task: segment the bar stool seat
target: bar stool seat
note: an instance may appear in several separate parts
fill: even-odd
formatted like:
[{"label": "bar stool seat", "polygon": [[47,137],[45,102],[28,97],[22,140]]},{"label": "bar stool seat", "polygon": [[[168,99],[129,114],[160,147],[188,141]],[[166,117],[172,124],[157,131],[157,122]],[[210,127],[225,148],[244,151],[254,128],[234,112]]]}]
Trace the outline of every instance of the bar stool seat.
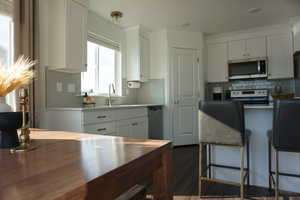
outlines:
[{"label": "bar stool seat", "polygon": [[[208,178],[209,180],[211,177],[211,167],[218,167],[232,169],[236,170],[240,170],[240,191],[241,199],[245,198],[244,197],[244,183],[247,178],[247,184],[250,185],[249,173],[250,171],[250,159],[249,142],[251,134],[251,131],[245,129],[244,114],[244,108],[242,103],[229,101],[201,101],[199,104],[199,129],[200,149],[202,149],[203,145],[208,146],[208,163],[207,167],[203,171],[209,171]],[[229,166],[216,164],[211,162],[211,146],[214,145],[240,147],[240,166],[238,167]],[[201,186],[202,180],[206,180],[208,179],[202,176],[202,169],[200,169],[200,186],[199,188],[201,196]],[[248,167],[244,168],[244,162],[245,146],[247,149],[247,166]],[[246,174],[243,172],[246,171]]]}]

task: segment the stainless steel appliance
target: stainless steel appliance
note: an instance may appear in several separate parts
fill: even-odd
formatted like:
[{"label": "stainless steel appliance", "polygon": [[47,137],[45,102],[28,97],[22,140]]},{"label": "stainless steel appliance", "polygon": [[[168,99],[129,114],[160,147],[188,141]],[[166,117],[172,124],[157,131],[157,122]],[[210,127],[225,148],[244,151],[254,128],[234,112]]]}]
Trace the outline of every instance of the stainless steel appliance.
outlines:
[{"label": "stainless steel appliance", "polygon": [[221,87],[214,87],[212,90],[212,99],[215,100],[223,100],[223,95],[224,97],[223,92],[223,88]]},{"label": "stainless steel appliance", "polygon": [[294,53],[294,77],[296,78],[300,78],[300,51],[298,51]]},{"label": "stainless steel appliance", "polygon": [[267,78],[268,74],[267,65],[267,58],[261,58],[259,59],[251,59],[247,60],[233,61],[229,62],[228,66],[229,72],[229,80],[246,79],[247,79]]},{"label": "stainless steel appliance", "polygon": [[163,110],[162,106],[152,106],[148,107],[148,121],[149,135],[149,139],[163,140],[164,139],[163,134]]},{"label": "stainless steel appliance", "polygon": [[248,89],[246,90],[234,90],[230,91],[230,99],[242,102],[245,104],[269,104],[269,91],[266,89]]}]

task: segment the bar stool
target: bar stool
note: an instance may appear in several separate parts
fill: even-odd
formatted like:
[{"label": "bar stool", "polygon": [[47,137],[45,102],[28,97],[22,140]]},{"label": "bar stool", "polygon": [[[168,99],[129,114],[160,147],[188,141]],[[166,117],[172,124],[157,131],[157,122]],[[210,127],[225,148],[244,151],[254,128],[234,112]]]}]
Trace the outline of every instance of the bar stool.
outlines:
[{"label": "bar stool", "polygon": [[[251,132],[245,130],[244,115],[244,109],[243,104],[238,102],[224,101],[201,101],[199,104],[199,128],[200,150],[202,149],[203,145],[208,145],[209,150],[208,153],[209,161],[207,166],[203,171],[207,172],[209,169],[209,177],[207,178],[202,176],[201,163],[200,164],[200,184],[199,189],[201,194],[202,180],[209,180],[211,177],[211,167],[226,168],[237,170],[240,170],[240,193],[241,199],[244,199],[244,185],[246,177],[248,181],[248,185],[250,184],[249,179],[249,159],[250,156],[249,151],[249,139]],[[224,165],[212,164],[210,158],[210,145],[229,146],[236,147],[240,147],[240,167],[226,166]],[[245,147],[246,145],[247,157],[247,166],[248,167],[244,168],[244,161]],[[246,171],[246,174],[243,172]]]},{"label": "bar stool", "polygon": [[[275,196],[277,200],[280,194],[279,191],[279,176],[283,176],[296,177],[300,178],[300,174],[295,174],[285,173],[279,172],[279,151],[286,152],[293,152],[300,153],[300,120],[299,122],[300,116],[300,99],[294,99],[292,100],[278,100],[274,102],[273,119],[273,131],[268,131],[269,145],[268,151],[269,155],[269,188],[272,189],[272,184],[276,185],[275,186]],[[275,150],[275,173],[272,169],[272,145]],[[274,178],[274,173],[275,175],[275,181]]]}]

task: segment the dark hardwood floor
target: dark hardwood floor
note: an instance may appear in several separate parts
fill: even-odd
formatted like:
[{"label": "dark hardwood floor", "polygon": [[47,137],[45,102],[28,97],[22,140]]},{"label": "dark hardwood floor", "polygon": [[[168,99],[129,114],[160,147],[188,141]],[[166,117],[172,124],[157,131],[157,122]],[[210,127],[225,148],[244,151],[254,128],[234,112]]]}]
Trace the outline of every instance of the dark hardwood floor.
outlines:
[{"label": "dark hardwood floor", "polygon": [[[196,145],[194,146],[175,147],[173,151],[173,170],[174,178],[173,176],[174,186],[174,191],[175,195],[183,195],[185,196],[198,195],[198,181],[199,171],[198,173],[199,165],[198,161],[199,155],[199,147]],[[210,196],[239,196],[239,187],[231,185],[209,182],[206,184],[205,195]],[[250,188],[246,188],[246,192],[248,197],[263,197],[274,196],[274,192],[267,189],[253,186],[248,187]]]}]

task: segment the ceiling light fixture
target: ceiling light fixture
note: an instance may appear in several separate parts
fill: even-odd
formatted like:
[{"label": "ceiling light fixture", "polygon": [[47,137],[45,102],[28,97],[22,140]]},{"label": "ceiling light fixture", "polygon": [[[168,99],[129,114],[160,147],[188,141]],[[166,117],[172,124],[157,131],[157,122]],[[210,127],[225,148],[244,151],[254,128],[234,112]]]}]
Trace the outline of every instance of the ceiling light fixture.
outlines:
[{"label": "ceiling light fixture", "polygon": [[261,12],[263,10],[260,8],[250,8],[246,11],[248,11],[248,13],[253,14]]},{"label": "ceiling light fixture", "polygon": [[119,24],[120,20],[123,16],[123,13],[119,11],[112,11],[111,14],[112,21],[116,24]]}]

